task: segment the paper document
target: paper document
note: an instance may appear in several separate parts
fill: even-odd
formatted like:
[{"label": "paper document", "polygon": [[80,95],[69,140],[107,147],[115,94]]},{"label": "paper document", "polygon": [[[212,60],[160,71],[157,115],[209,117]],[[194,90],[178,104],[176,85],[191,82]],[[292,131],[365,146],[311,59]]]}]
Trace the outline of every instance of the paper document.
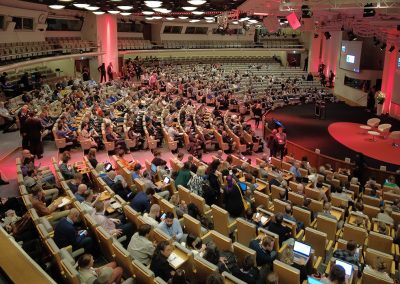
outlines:
[{"label": "paper document", "polygon": [[183,264],[184,260],[185,259],[183,259],[176,254],[177,253],[172,252],[170,256],[168,257],[168,261],[172,267],[176,268]]},{"label": "paper document", "polygon": [[70,203],[70,200],[68,198],[64,197],[63,196],[62,201],[58,206],[58,208],[60,208]]}]

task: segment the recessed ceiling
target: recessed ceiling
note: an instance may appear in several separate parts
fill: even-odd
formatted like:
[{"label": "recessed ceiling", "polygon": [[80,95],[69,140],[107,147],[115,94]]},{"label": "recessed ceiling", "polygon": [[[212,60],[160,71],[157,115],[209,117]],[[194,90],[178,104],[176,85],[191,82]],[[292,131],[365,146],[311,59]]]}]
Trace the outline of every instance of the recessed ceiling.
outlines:
[{"label": "recessed ceiling", "polygon": [[[70,1],[66,0],[26,0],[27,2],[31,2],[40,4],[51,5],[58,4],[67,6],[64,9],[71,9],[76,10],[87,11],[83,8],[78,8],[73,5],[75,3],[82,3],[100,7],[100,10],[105,11],[114,10],[118,10],[117,6],[130,6],[134,7],[128,12],[137,13],[141,13],[142,11],[146,11],[153,10],[145,5],[145,0],[141,0],[137,1],[133,0],[81,0],[83,1],[75,0]],[[240,5],[246,1],[244,0],[207,0],[204,4],[196,6],[198,11],[211,12],[216,12],[229,11],[235,9]],[[161,7],[171,10],[173,13],[186,12],[182,7],[193,6],[186,0],[159,1],[162,3]]]}]

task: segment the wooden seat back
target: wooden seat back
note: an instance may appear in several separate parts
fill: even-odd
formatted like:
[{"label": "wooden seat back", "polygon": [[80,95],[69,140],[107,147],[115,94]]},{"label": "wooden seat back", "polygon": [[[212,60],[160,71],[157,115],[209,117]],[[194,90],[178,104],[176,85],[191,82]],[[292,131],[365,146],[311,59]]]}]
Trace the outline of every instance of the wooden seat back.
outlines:
[{"label": "wooden seat back", "polygon": [[286,284],[296,283],[300,283],[300,270],[297,269],[278,260],[274,260],[273,264],[274,272],[277,273],[279,279],[279,283]]},{"label": "wooden seat back", "polygon": [[200,221],[187,214],[185,214],[183,215],[183,219],[184,227],[186,232],[195,236],[200,237],[202,236],[201,223]]},{"label": "wooden seat back", "polygon": [[256,225],[251,223],[247,221],[242,218],[238,218],[236,219],[237,233],[237,242],[238,242],[243,245],[248,246],[251,240],[255,239],[256,235]]},{"label": "wooden seat back", "polygon": [[337,224],[337,220],[334,220],[336,219],[325,217],[327,216],[318,215],[317,217],[316,228],[318,231],[326,233],[327,235],[328,240],[336,241]]},{"label": "wooden seat back", "polygon": [[136,283],[147,284],[153,284],[154,282],[154,272],[152,271],[147,267],[138,261],[134,259],[132,262],[133,270],[134,268],[135,279]]},{"label": "wooden seat back", "polygon": [[305,242],[310,245],[314,250],[314,252],[315,256],[324,258],[325,260],[326,254],[326,249],[328,238],[327,239],[327,234],[323,232],[321,232],[310,227],[306,227],[305,230]]}]

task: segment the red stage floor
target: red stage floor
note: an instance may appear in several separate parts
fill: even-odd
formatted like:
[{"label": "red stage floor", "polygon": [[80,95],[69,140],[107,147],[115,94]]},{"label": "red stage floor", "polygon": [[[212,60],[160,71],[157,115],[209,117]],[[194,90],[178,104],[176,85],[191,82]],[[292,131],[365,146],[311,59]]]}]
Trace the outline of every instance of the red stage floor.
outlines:
[{"label": "red stage floor", "polygon": [[336,122],[329,125],[328,130],[330,135],[337,141],[347,147],[357,152],[361,152],[366,156],[382,161],[393,164],[400,165],[400,147],[392,147],[393,140],[389,139],[385,139],[378,137],[372,142],[372,136],[365,131],[359,128],[361,124],[356,123],[344,122]]}]

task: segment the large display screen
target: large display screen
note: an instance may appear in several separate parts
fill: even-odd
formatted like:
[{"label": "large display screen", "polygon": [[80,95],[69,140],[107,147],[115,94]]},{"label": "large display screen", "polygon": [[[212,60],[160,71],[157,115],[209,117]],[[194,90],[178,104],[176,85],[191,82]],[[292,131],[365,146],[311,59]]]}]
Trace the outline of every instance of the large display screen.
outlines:
[{"label": "large display screen", "polygon": [[341,45],[340,62],[340,68],[351,71],[356,72],[360,72],[360,62],[362,46],[362,41],[342,41]]}]

